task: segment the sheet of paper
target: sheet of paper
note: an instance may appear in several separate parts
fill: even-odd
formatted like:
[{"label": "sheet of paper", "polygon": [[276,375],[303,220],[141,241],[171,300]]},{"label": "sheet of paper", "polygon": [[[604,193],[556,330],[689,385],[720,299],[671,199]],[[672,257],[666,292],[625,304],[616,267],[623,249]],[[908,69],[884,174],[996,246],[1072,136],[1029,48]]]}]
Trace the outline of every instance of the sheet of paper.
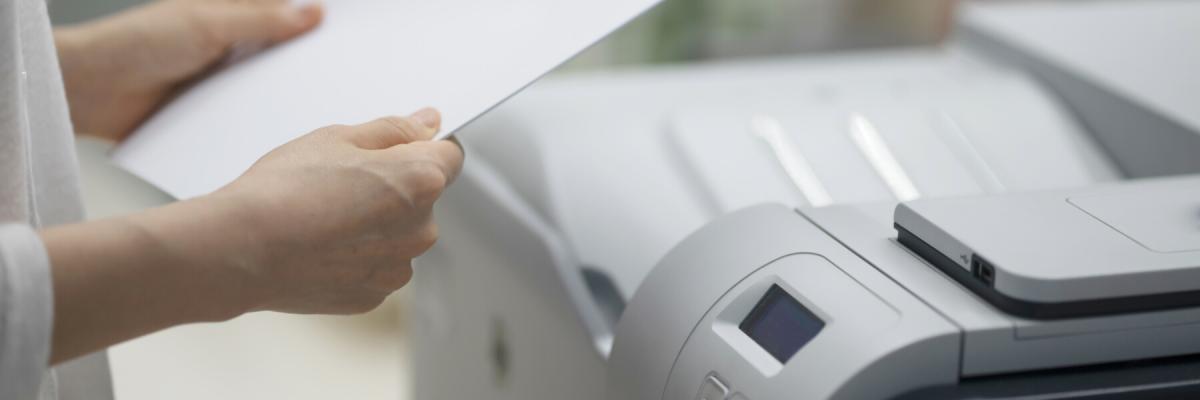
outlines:
[{"label": "sheet of paper", "polygon": [[425,106],[437,107],[443,114],[443,137],[458,129],[657,3],[651,0],[326,0],[327,18],[316,31],[229,67],[185,92],[147,122],[112,155],[116,163],[181,200],[206,194],[233,180],[271,149],[320,127],[333,124],[353,124],[388,115],[404,115]]}]

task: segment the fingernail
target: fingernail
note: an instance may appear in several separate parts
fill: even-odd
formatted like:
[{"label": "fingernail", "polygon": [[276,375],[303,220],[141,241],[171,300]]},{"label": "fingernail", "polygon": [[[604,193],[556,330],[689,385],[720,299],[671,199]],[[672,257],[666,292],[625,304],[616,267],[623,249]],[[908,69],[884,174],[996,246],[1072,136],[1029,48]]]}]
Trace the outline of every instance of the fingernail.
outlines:
[{"label": "fingernail", "polygon": [[423,125],[431,129],[436,129],[440,124],[440,115],[438,111],[432,108],[424,108],[411,115],[412,118]]}]

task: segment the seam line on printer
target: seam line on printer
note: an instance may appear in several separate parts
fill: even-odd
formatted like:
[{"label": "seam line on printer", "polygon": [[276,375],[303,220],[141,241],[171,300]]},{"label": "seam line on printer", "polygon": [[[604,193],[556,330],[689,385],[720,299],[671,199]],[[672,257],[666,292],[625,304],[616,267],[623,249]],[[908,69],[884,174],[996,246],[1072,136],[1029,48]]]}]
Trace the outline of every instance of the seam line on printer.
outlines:
[{"label": "seam line on printer", "polygon": [[[942,317],[958,328],[963,329],[963,327],[954,322],[950,317],[939,310],[931,304],[904,285],[899,282],[892,276],[876,266],[876,265],[851,248],[839,238],[827,230],[817,222],[813,220],[803,213],[796,210],[795,212],[808,221],[819,230],[826,234],[841,246],[875,270],[891,281]],[[917,260],[925,261],[917,256]]]},{"label": "seam line on printer", "polygon": [[[904,291],[908,293],[919,302],[925,305],[935,313],[959,330],[958,341],[959,350],[958,357],[958,367],[959,373],[961,376],[964,367],[965,347],[965,335],[966,329],[961,325],[920,296],[898,281],[892,276],[881,269],[861,254],[850,247],[842,240],[813,219],[798,210],[793,211],[802,217],[819,230],[824,233],[852,254],[898,286]],[[928,268],[933,268],[923,259],[910,252],[908,254],[925,264]],[[909,250],[900,245],[901,249],[907,252]],[[888,241],[895,244],[892,240]]]},{"label": "seam line on printer", "polygon": [[945,145],[955,149],[954,154],[969,172],[983,185],[988,193],[999,193],[1004,192],[1006,188],[992,166],[983,156],[978,148],[968,136],[960,123],[946,111],[942,110],[935,114],[935,132],[942,140]]},{"label": "seam line on printer", "polygon": [[[922,298],[894,279],[888,274],[860,255],[858,256],[874,268],[902,287],[920,301],[928,306],[962,332],[958,338],[959,351],[958,355],[960,375],[964,375],[966,351],[966,328],[934,306]],[[913,257],[926,267],[932,270],[946,282],[956,286],[962,286],[951,278],[938,270],[925,259],[897,241],[892,238],[887,239],[891,244],[907,254]],[[1016,326],[1012,326],[1015,335]]]},{"label": "seam line on printer", "polygon": [[[1186,253],[1196,251],[1194,250],[1185,250],[1165,251],[1152,248],[1145,243],[1118,228],[1082,206],[1075,201],[1076,197],[1067,197],[1065,202],[1102,224],[1146,249],[1152,252],[1163,254]],[[1085,196],[1082,198],[1093,197],[1091,196]]]}]

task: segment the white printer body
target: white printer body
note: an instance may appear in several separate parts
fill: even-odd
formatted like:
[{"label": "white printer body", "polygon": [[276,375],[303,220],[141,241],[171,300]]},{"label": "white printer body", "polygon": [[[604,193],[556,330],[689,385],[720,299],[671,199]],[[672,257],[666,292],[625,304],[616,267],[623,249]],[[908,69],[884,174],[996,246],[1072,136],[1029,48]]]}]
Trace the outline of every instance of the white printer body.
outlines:
[{"label": "white printer body", "polygon": [[[897,241],[897,203],[928,213],[926,200],[1122,186],[1126,181],[1200,172],[1200,52],[1191,38],[1200,37],[1200,7],[1190,2],[1146,1],[974,5],[967,7],[957,43],[944,49],[886,51],[588,74],[545,80],[460,132],[468,154],[467,167],[436,209],[443,240],[418,262],[411,312],[417,399],[726,399],[873,398],[1095,398],[1178,395],[1200,391],[1200,335],[1200,307],[1175,306],[1074,317],[1037,318],[1005,312],[917,248]],[[1179,242],[1195,234],[1178,228],[1172,260],[1200,260],[1200,251]],[[1200,178],[1181,177],[1155,186],[1200,187]],[[1059,50],[1097,41],[1106,44],[1094,53]],[[1127,51],[1140,62],[1104,62]],[[1104,31],[1120,15],[1125,25]],[[1055,40],[1042,40],[1052,24]]]}]

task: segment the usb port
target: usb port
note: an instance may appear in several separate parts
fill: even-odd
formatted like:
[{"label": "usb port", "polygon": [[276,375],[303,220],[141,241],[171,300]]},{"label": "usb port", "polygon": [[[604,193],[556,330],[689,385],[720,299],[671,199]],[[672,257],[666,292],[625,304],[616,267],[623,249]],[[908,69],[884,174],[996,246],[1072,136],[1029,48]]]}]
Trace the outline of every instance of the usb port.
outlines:
[{"label": "usb port", "polygon": [[995,271],[993,266],[988,262],[977,255],[972,255],[971,270],[974,276],[985,284],[990,287],[994,286],[995,278]]}]

